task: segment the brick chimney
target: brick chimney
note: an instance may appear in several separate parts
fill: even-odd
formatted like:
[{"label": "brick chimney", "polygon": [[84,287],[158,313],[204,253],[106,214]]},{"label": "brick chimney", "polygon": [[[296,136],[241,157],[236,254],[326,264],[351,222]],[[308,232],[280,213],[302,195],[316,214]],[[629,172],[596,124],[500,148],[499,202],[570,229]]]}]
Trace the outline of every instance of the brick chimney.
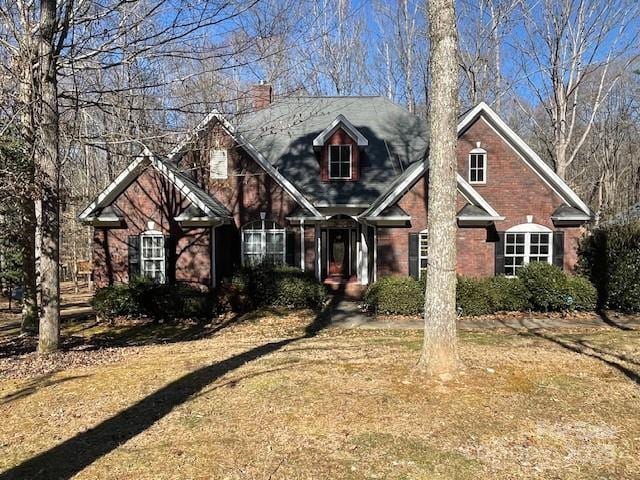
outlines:
[{"label": "brick chimney", "polygon": [[260,83],[251,87],[250,94],[254,111],[255,110],[259,110],[269,106],[272,102],[272,86],[264,81],[260,81]]}]

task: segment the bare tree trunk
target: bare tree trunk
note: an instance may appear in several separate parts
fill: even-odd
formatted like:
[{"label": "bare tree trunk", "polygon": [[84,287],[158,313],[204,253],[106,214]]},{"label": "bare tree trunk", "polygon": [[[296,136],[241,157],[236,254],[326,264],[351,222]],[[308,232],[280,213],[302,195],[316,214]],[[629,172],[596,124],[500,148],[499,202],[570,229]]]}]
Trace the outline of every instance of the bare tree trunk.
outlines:
[{"label": "bare tree trunk", "polygon": [[22,202],[22,212],[21,231],[23,262],[23,291],[21,329],[21,333],[34,334],[38,329],[37,321],[38,314],[35,241],[35,229],[36,219],[34,202],[32,198],[34,181],[33,148],[34,137],[33,110],[34,88],[33,81],[33,55],[32,44],[29,37],[25,36],[24,43],[23,56],[20,60],[20,71],[18,89],[19,101],[22,111],[20,117],[20,126],[22,141],[28,150],[29,166],[29,179],[30,185],[26,186],[25,192]]},{"label": "bare tree trunk", "polygon": [[451,376],[460,366],[457,349],[455,299],[456,293],[456,214],[455,210],[456,188],[457,100],[458,96],[457,41],[454,0],[429,0],[429,30],[431,54],[430,67],[432,78],[432,88],[430,107],[430,136],[428,214],[429,231],[428,246],[429,258],[427,272],[424,321],[425,327],[423,348],[419,364],[429,375],[437,375],[444,379]]},{"label": "bare tree trunk", "polygon": [[59,156],[59,130],[58,117],[56,65],[54,41],[57,23],[56,18],[56,0],[42,0],[40,16],[39,56],[40,66],[40,117],[38,145],[36,152],[36,177],[39,183],[41,214],[37,227],[40,231],[41,250],[40,257],[41,304],[38,352],[43,355],[57,350],[59,341],[60,298],[59,279],[59,171],[60,167]]},{"label": "bare tree trunk", "polygon": [[33,334],[38,331],[38,311],[36,273],[35,234],[35,207],[32,199],[27,198],[23,202],[22,243],[23,257],[23,293],[22,306],[21,333]]}]

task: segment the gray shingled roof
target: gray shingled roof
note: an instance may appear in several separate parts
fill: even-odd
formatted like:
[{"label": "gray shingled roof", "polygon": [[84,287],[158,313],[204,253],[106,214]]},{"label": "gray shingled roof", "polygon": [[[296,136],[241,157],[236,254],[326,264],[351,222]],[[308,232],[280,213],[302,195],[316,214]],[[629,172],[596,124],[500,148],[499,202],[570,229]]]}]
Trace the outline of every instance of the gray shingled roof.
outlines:
[{"label": "gray shingled roof", "polygon": [[[238,126],[238,131],[276,168],[316,205],[339,204],[369,204],[382,194],[395,179],[410,165],[424,158],[428,144],[428,132],[426,123],[399,106],[382,97],[294,97],[279,100],[270,106],[251,115]],[[313,139],[335,120],[342,113],[369,141],[360,158],[361,174],[359,182],[322,182],[320,178],[319,153],[313,149]]]},{"label": "gray shingled roof", "polygon": [[561,205],[552,213],[552,217],[557,219],[570,218],[580,216],[585,216],[584,212],[574,207],[567,205]]},{"label": "gray shingled roof", "polygon": [[491,215],[481,207],[467,203],[458,213],[457,215],[461,216],[480,217],[486,217],[491,218]]}]

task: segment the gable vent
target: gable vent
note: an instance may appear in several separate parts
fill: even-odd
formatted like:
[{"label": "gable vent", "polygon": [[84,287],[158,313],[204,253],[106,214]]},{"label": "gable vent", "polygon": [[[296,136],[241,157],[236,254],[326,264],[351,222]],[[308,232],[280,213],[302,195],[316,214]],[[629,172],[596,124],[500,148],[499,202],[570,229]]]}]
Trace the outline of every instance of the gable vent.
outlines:
[{"label": "gable vent", "polygon": [[228,153],[226,149],[211,149],[210,152],[210,179],[214,180],[217,179],[228,179]]}]

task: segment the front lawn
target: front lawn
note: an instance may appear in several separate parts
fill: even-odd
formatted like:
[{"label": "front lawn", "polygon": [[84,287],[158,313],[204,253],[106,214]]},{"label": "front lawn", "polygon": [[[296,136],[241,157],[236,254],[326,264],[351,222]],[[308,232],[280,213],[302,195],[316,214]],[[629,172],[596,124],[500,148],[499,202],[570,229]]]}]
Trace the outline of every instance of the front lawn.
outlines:
[{"label": "front lawn", "polygon": [[[459,378],[447,384],[426,381],[413,370],[421,344],[421,331],[349,330],[313,325],[313,314],[272,311],[234,319],[191,336],[164,326],[107,331],[95,325],[73,331],[90,346],[59,355],[83,355],[84,361],[61,365],[62,370],[29,377],[28,369],[0,383],[0,478],[54,478],[111,479],[226,478],[231,479],[492,478],[632,479],[640,473],[640,331],[607,328],[577,331],[461,332],[461,355],[467,368]],[[93,361],[106,350],[114,357]]]}]

